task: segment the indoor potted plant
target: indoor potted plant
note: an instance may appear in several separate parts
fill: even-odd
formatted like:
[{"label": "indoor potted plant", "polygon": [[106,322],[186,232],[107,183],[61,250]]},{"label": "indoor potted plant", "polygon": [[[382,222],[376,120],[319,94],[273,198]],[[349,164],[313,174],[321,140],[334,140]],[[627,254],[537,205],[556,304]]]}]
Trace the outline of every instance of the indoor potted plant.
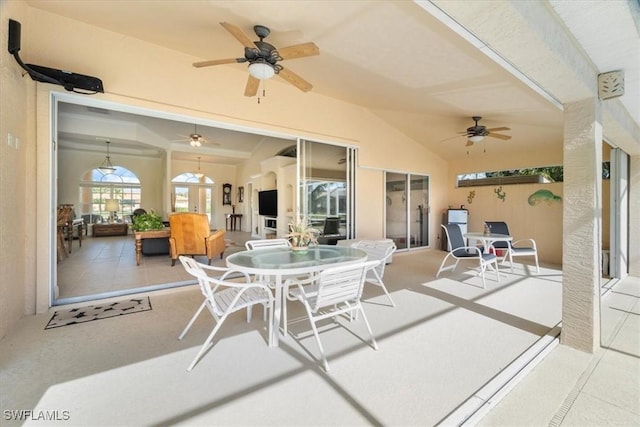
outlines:
[{"label": "indoor potted plant", "polygon": [[289,239],[292,245],[292,250],[299,252],[306,252],[310,244],[317,244],[317,237],[320,232],[311,226],[307,218],[303,217],[296,217],[296,219],[288,224],[289,232],[285,237]]},{"label": "indoor potted plant", "polygon": [[142,231],[161,230],[165,229],[162,217],[154,212],[153,211],[146,213],[133,216],[132,229],[135,231]]}]

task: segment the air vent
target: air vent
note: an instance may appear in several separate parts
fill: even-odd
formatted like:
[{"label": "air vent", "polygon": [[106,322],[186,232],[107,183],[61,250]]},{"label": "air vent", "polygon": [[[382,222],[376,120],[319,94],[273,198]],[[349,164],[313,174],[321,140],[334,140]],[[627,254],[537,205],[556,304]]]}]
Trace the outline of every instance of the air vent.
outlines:
[{"label": "air vent", "polygon": [[598,85],[599,99],[604,100],[622,96],[624,93],[624,74],[622,70],[618,70],[600,74],[598,76]]}]

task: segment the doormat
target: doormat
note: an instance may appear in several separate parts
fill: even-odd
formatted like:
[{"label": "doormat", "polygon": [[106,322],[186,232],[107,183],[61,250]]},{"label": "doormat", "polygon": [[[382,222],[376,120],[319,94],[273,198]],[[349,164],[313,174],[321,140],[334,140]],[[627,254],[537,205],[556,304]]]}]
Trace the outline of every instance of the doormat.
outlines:
[{"label": "doormat", "polygon": [[147,297],[120,301],[106,304],[81,307],[63,311],[55,311],[45,329],[50,329],[102,319],[151,310],[152,309],[148,295]]}]

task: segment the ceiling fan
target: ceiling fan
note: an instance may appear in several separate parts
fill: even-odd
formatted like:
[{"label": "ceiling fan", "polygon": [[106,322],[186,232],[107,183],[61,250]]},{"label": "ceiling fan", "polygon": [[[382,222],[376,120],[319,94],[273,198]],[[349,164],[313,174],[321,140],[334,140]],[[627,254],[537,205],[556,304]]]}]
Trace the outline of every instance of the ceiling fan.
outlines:
[{"label": "ceiling fan", "polygon": [[183,139],[172,141],[175,142],[188,142],[192,147],[197,148],[202,146],[202,144],[206,143],[215,145],[219,145],[219,143],[211,142],[205,139],[204,136],[197,131],[197,124],[194,124],[194,132],[188,135],[178,135]]},{"label": "ceiling fan", "polygon": [[510,128],[506,127],[486,128],[486,127],[477,123],[483,118],[479,116],[473,116],[472,119],[475,123],[475,125],[468,128],[463,132],[458,133],[465,136],[468,138],[466,145],[467,147],[472,145],[477,142],[481,142],[485,137],[490,137],[505,140],[510,140],[512,136],[500,134],[494,132],[511,130]]},{"label": "ceiling fan", "polygon": [[260,80],[271,78],[276,74],[303,92],[307,92],[312,89],[312,85],[297,74],[284,67],[278,63],[284,60],[319,55],[319,48],[312,42],[294,45],[278,49],[263,40],[270,34],[270,28],[257,24],[253,28],[260,41],[254,41],[238,26],[225,22],[219,23],[244,46],[244,57],[202,61],[193,63],[193,66],[197,68],[224,64],[249,62],[249,75],[244,94],[249,97],[256,96]]}]

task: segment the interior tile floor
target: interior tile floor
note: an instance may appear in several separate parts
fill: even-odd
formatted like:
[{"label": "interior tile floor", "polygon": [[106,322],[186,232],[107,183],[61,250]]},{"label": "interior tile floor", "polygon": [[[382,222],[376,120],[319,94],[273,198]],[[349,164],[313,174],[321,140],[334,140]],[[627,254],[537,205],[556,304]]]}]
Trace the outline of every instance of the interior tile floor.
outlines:
[{"label": "interior tile floor", "polygon": [[[58,297],[68,304],[89,295],[111,296],[117,292],[127,290],[141,291],[169,283],[194,283],[193,279],[177,261],[173,268],[169,255],[154,255],[141,257],[140,265],[136,265],[135,242],[134,235],[130,234],[126,236],[84,237],[80,248],[78,241],[74,240],[71,254],[57,265]],[[244,249],[244,242],[250,238],[250,232],[227,231],[224,236],[227,243],[226,255]],[[212,265],[225,266],[224,259],[213,259]],[[207,263],[206,257],[195,257],[201,262]]]},{"label": "interior tile floor", "polygon": [[[590,355],[559,345],[549,345],[545,356],[499,401],[498,394],[488,395],[480,410],[469,418],[457,416],[461,408],[502,373],[512,369],[520,356],[551,336],[561,317],[561,271],[555,266],[542,266],[538,275],[526,264],[517,264],[513,273],[503,268],[499,284],[490,273],[484,290],[475,271],[462,268],[435,279],[435,273],[445,253],[436,249],[395,254],[384,279],[397,307],[391,307],[379,287],[367,285],[364,293],[365,309],[379,344],[378,352],[369,347],[362,323],[343,321],[325,326],[320,334],[332,369],[328,374],[319,367],[316,345],[307,322],[294,322],[276,349],[266,346],[266,328],[258,309],[249,324],[241,312],[228,318],[213,345],[190,374],[185,370],[214,324],[210,316],[204,312],[182,342],[177,337],[203,299],[195,285],[150,293],[153,310],[44,331],[52,313],[24,317],[13,331],[0,342],[0,374],[2,425],[43,425],[41,421],[16,419],[6,415],[10,410],[56,411],[69,414],[63,425],[391,425],[414,426],[476,424],[501,426],[548,425],[638,425],[640,418],[640,280],[632,277],[618,284],[602,298],[602,349]],[[299,304],[289,303],[290,319],[302,315]]]}]

